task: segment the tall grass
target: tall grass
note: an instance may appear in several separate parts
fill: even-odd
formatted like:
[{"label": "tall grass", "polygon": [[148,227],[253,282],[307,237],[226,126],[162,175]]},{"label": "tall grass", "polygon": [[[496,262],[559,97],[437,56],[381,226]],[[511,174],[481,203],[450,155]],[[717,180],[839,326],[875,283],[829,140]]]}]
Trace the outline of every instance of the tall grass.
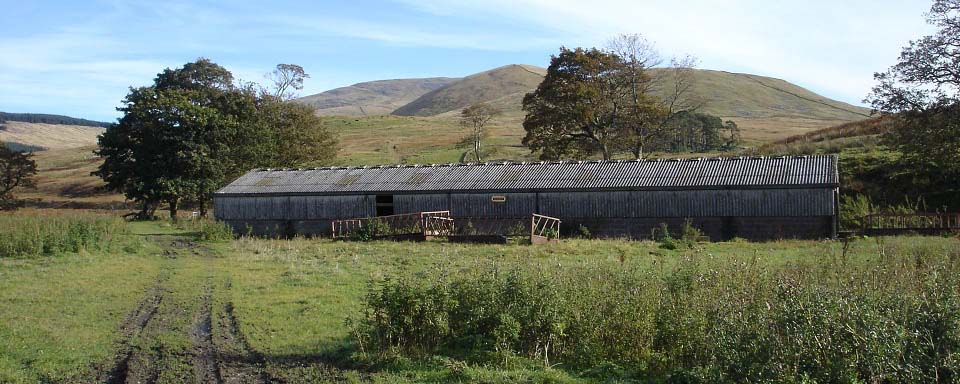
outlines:
[{"label": "tall grass", "polygon": [[82,250],[106,250],[125,245],[129,242],[128,229],[126,224],[121,218],[114,215],[95,213],[42,213],[35,211],[21,211],[16,213],[0,214],[0,258],[25,258],[54,255],[66,252],[78,252]]},{"label": "tall grass", "polygon": [[197,240],[206,241],[221,241],[232,240],[236,237],[231,227],[223,222],[208,218],[190,218],[188,219],[181,219],[176,222],[176,226],[180,229],[187,231],[195,236]]},{"label": "tall grass", "polygon": [[609,378],[626,376],[649,382],[949,382],[960,381],[960,250],[922,244],[884,250],[873,256],[851,261],[842,255],[811,255],[809,260],[775,265],[755,259],[722,259],[694,252],[677,262],[649,262],[595,263],[569,267],[552,264],[503,266],[494,262],[475,270],[438,272],[428,275],[384,280],[374,285],[365,300],[363,316],[353,325],[358,346],[366,353],[417,356],[441,355],[489,364],[506,364],[517,357],[537,360],[586,374]]}]

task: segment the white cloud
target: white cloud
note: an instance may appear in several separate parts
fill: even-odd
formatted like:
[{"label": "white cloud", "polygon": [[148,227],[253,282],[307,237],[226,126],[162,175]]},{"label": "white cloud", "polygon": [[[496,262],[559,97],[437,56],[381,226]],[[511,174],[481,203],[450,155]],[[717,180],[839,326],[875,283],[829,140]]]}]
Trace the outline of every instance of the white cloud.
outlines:
[{"label": "white cloud", "polygon": [[552,39],[526,36],[511,36],[508,31],[497,33],[487,31],[455,30],[428,26],[366,21],[360,19],[294,16],[285,15],[272,18],[272,22],[297,31],[297,34],[314,36],[318,33],[324,35],[364,39],[402,46],[419,47],[457,48],[478,50],[519,51],[538,48],[553,41]]},{"label": "white cloud", "polygon": [[[419,73],[415,68],[441,69],[447,55],[471,51],[478,57],[494,57],[505,64],[518,58],[542,57],[541,66],[559,46],[596,46],[618,33],[644,33],[669,55],[693,54],[701,59],[702,67],[775,76],[852,103],[861,99],[873,83],[871,75],[893,64],[902,45],[927,31],[921,19],[929,0],[887,1],[866,0],[791,2],[752,0],[709,1],[545,0],[397,0],[388,15],[325,3],[312,6],[245,2],[224,4],[194,3],[188,1],[130,2],[117,0],[91,12],[91,16],[36,29],[39,33],[8,33],[0,27],[0,109],[74,113],[81,117],[108,119],[117,115],[113,110],[130,86],[147,85],[162,68],[178,66],[199,56],[209,57],[233,71],[238,79],[260,82],[277,62],[294,62],[326,73],[310,80],[306,93],[351,82],[377,79],[378,74]],[[399,59],[407,64],[404,70],[390,71]],[[356,66],[357,57],[379,62]],[[351,51],[364,51],[347,59],[339,57]],[[386,57],[401,51],[404,57]]]},{"label": "white cloud", "polygon": [[779,77],[806,85],[849,102],[857,102],[868,92],[874,71],[881,71],[893,63],[900,48],[910,39],[918,38],[925,30],[922,14],[929,6],[929,1],[872,1],[864,0],[789,2],[758,0],[713,1],[709,0],[671,1],[598,0],[586,2],[575,0],[401,0],[405,5],[440,15],[474,15],[475,19],[499,17],[538,25],[561,36],[566,45],[602,45],[605,40],[619,33],[643,33],[667,53],[675,55],[689,53],[699,57],[705,67],[743,71]]}]

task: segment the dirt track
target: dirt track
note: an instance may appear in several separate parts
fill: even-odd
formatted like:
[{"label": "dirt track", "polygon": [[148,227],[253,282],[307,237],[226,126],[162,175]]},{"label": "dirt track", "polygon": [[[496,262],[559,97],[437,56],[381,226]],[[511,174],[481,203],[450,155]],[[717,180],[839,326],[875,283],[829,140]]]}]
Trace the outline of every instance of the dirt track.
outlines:
[{"label": "dirt track", "polygon": [[[229,281],[217,281],[212,276],[195,284],[170,284],[170,277],[176,271],[164,270],[153,286],[120,326],[119,332],[122,341],[115,358],[97,367],[96,381],[110,384],[129,383],[265,383],[273,381],[264,372],[263,358],[251,348],[238,328],[238,323],[231,301],[217,299],[229,297],[227,293],[231,287]],[[166,239],[158,237],[150,240],[159,242],[165,250],[161,256],[173,259],[184,257],[196,257],[202,261],[210,257],[209,250],[187,239],[182,238]],[[170,265],[178,265],[174,260]]]}]

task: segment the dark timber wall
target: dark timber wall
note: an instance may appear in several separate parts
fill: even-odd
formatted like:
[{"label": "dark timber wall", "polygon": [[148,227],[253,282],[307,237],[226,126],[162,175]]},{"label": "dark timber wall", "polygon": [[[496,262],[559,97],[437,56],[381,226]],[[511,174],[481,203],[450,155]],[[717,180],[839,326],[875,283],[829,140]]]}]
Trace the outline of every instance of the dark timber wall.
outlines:
[{"label": "dark timber wall", "polygon": [[[562,218],[564,229],[571,230],[582,224],[598,236],[645,238],[662,223],[678,229],[687,218],[713,240],[719,240],[737,237],[758,240],[785,238],[825,238],[835,235],[836,188],[773,188],[769,189],[686,189],[682,190],[542,192],[426,193],[401,193],[392,195],[394,214],[428,211],[449,210],[462,226],[468,221],[477,226],[505,228],[516,222],[527,224],[532,212]],[[376,216],[376,194],[352,195],[275,195],[217,196],[214,200],[214,209],[217,217],[231,225],[238,232],[259,235],[326,235],[330,233],[330,221],[340,219]],[[492,196],[502,196],[506,201],[494,202]]]}]

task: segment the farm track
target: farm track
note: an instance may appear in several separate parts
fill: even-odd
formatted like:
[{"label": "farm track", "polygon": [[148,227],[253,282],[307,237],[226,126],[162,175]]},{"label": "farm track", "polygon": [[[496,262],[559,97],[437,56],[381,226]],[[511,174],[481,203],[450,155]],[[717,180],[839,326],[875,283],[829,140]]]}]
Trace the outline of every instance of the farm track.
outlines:
[{"label": "farm track", "polygon": [[164,294],[164,283],[167,278],[167,273],[162,273],[154,286],[149,290],[145,299],[140,302],[135,310],[129,314],[121,326],[119,332],[124,340],[116,359],[112,363],[111,368],[98,370],[97,381],[106,383],[115,384],[128,382],[132,373],[140,372],[141,370],[131,368],[131,363],[140,364],[145,359],[141,352],[133,343],[141,334],[156,314]]},{"label": "farm track", "polygon": [[[218,313],[217,322],[219,332],[215,341],[217,347],[219,367],[219,373],[223,383],[232,384],[250,383],[255,384],[267,383],[271,381],[264,372],[264,361],[263,356],[251,348],[245,336],[240,332],[232,302],[227,302],[224,306],[223,310]],[[225,288],[231,288],[228,281]]]},{"label": "farm track", "polygon": [[[229,281],[218,283],[209,261],[212,255],[211,250],[188,239],[177,237],[173,239],[150,235],[149,240],[160,244],[164,250],[157,256],[169,259],[169,265],[162,270],[155,283],[121,324],[118,331],[121,340],[116,357],[95,368],[93,378],[81,382],[96,382],[113,384],[132,383],[146,384],[191,382],[198,383],[249,383],[256,384],[273,382],[264,372],[264,358],[251,348],[246,338],[240,331],[232,302],[219,300],[232,288]],[[206,267],[206,281],[197,285],[175,284],[169,281],[178,268],[185,268],[177,259],[195,257]],[[193,346],[186,349],[169,347],[167,340],[172,336],[181,336]],[[183,300],[189,300],[192,305],[184,305]]]},{"label": "farm track", "polygon": [[195,346],[193,361],[195,382],[202,383],[222,383],[218,367],[217,356],[212,336],[211,301],[211,292],[212,288],[209,284],[205,289],[200,310],[196,313],[194,323],[190,330],[190,337]]}]

